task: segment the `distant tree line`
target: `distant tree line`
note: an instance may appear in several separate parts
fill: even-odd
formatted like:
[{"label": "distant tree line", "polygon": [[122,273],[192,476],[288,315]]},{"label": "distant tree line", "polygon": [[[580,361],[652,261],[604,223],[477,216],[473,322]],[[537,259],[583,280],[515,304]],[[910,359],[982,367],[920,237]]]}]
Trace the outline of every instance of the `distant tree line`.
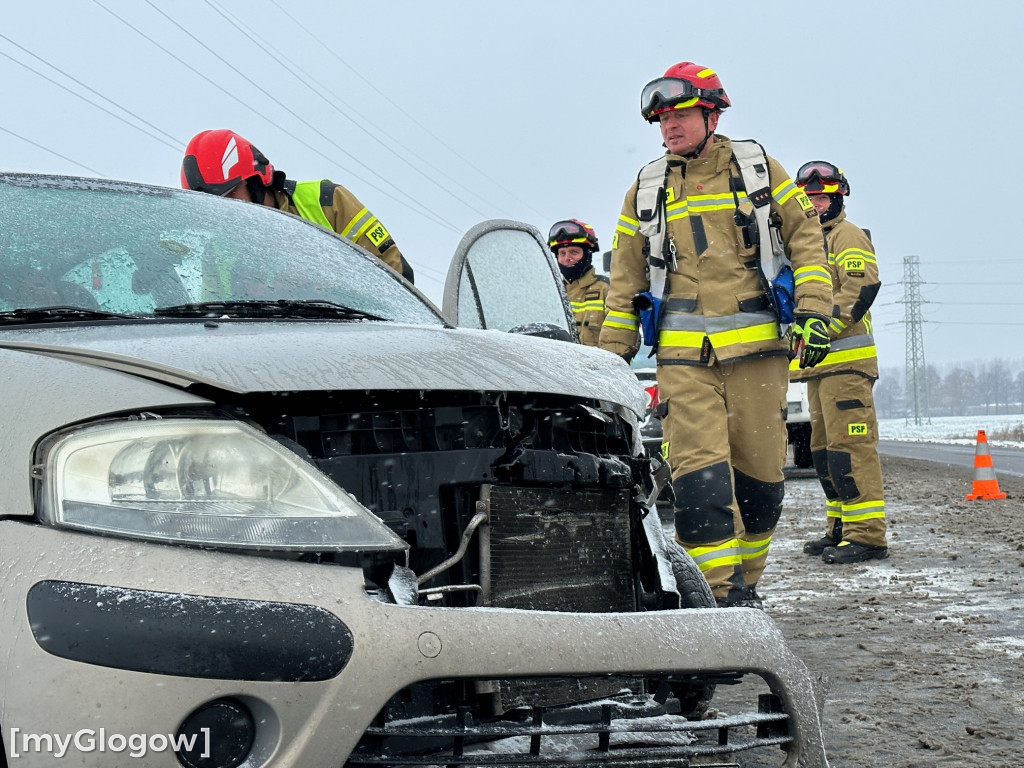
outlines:
[{"label": "distant tree line", "polygon": [[[1013,414],[1024,414],[1024,360],[1011,360],[996,359],[969,364],[959,363],[926,367],[928,416],[959,416]],[[876,409],[880,418],[899,418],[908,416],[905,370],[901,368],[882,368],[874,390]]]}]

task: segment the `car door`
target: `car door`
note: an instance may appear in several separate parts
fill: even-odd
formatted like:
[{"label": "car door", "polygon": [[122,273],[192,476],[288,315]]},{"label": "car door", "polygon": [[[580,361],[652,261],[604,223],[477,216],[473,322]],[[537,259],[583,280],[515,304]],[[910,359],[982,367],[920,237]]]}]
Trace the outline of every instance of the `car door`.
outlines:
[{"label": "car door", "polygon": [[579,336],[558,266],[537,229],[522,222],[507,220],[489,220],[472,227],[462,239],[450,264],[444,288],[442,311],[449,323],[463,328],[492,329],[578,342]]}]

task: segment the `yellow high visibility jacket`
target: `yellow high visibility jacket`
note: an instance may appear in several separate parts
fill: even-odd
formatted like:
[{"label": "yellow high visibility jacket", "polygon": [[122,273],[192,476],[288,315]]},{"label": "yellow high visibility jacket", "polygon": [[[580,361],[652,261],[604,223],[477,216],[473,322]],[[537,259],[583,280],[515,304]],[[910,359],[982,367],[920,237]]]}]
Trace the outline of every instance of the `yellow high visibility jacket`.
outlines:
[{"label": "yellow high visibility jacket", "polygon": [[582,344],[592,346],[597,346],[603,322],[606,315],[605,300],[609,287],[607,280],[597,277],[596,270],[592,267],[581,276],[572,282],[566,281],[565,286]]},{"label": "yellow high visibility jacket", "polygon": [[284,192],[274,191],[278,209],[292,213],[335,232],[377,256],[386,264],[411,282],[415,279],[412,268],[402,255],[390,234],[381,222],[344,186],[326,180],[297,182],[286,180]]},{"label": "yellow high visibility jacket", "polygon": [[828,252],[828,264],[831,272],[834,292],[829,331],[831,342],[830,351],[823,361],[813,368],[800,369],[796,359],[790,363],[790,378],[794,381],[816,379],[839,373],[857,373],[873,379],[878,379],[878,365],[869,310],[881,286],[877,262],[872,244],[865,232],[846,219],[846,214],[843,210],[838,216],[823,226]]},{"label": "yellow high visibility jacket", "polygon": [[[667,237],[675,247],[676,263],[668,271],[663,314],[658,334],[658,364],[710,365],[715,361],[728,362],[750,357],[788,354],[788,341],[779,337],[779,326],[767,296],[758,263],[758,242],[744,244],[743,232],[734,219],[738,210],[748,214],[753,208],[747,198],[728,138],[716,134],[706,156],[692,159],[670,154],[666,190]],[[772,218],[780,223],[781,235],[795,274],[796,312],[830,317],[832,289],[820,224],[810,201],[777,161],[768,157]],[[650,289],[646,257],[647,238],[640,234],[636,202],[637,182],[627,192],[613,241],[607,311],[599,346],[621,355],[638,347],[639,317],[631,302],[636,293]]]}]

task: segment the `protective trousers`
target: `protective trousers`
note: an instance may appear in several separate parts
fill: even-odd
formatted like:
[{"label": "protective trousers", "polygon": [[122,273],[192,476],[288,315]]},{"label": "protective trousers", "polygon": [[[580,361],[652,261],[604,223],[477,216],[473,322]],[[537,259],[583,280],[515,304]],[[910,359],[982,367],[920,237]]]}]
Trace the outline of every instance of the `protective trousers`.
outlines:
[{"label": "protective trousers", "polygon": [[874,379],[854,373],[845,373],[808,380],[808,395],[812,428],[811,449],[814,467],[826,497],[826,535],[832,537],[836,522],[842,521],[842,539],[871,546],[887,547],[885,510],[880,462],[877,451],[878,431],[872,391]]},{"label": "protective trousers", "polygon": [[786,408],[787,360],[781,355],[722,364],[714,360],[710,366],[658,365],[659,390],[668,407],[663,420],[664,441],[662,449],[672,470],[675,499],[676,539],[696,561],[717,598],[735,598],[747,587],[755,586],[764,570],[771,539],[781,513],[784,492],[783,473],[787,439],[784,418]]}]

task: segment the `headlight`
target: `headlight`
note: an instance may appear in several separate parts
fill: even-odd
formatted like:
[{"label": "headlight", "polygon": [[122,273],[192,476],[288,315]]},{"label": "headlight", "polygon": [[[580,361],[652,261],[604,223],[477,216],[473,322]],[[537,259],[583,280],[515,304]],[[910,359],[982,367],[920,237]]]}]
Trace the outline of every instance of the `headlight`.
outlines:
[{"label": "headlight", "polygon": [[320,551],[403,550],[407,545],[376,517],[314,467],[261,432],[241,422],[182,419],[123,422],[88,427],[56,439],[46,457],[41,518],[57,526],[158,540],[239,548]]}]

